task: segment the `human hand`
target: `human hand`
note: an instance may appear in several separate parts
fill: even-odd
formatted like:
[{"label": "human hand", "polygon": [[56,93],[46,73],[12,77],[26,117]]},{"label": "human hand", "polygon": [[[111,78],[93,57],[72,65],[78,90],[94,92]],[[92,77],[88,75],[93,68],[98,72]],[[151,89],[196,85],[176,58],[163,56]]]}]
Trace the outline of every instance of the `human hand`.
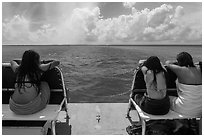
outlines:
[{"label": "human hand", "polygon": [[171,64],[171,61],[167,60],[165,63],[166,65]]},{"label": "human hand", "polygon": [[60,63],[60,61],[53,61],[52,64],[54,66],[58,66]]}]

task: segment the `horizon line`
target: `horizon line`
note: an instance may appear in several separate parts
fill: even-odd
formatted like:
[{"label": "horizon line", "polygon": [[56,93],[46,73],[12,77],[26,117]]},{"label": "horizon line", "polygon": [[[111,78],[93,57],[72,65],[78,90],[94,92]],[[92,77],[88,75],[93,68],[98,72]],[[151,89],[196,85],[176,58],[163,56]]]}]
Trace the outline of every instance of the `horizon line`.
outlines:
[{"label": "horizon line", "polygon": [[144,45],[148,46],[147,45],[151,46],[155,46],[170,45],[182,45],[180,46],[185,45],[187,45],[192,46],[190,45],[198,46],[202,46],[202,44],[191,44],[189,43],[185,44],[181,44],[177,43],[179,44],[2,44],[2,46],[127,46],[125,45],[130,46],[144,46],[142,45],[146,46]]}]

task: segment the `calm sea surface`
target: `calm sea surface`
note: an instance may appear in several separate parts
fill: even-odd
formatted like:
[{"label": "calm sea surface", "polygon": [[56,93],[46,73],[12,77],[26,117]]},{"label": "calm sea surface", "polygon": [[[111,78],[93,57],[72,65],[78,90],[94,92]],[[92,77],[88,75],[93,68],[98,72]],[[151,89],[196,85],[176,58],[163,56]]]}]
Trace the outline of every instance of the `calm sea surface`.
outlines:
[{"label": "calm sea surface", "polygon": [[195,62],[202,60],[202,46],[35,46],[8,46],[4,45],[6,46],[2,46],[2,61],[6,62],[16,58],[21,58],[24,51],[29,49],[33,49],[41,55],[41,59],[53,59],[58,60],[61,62],[60,66],[64,75],[66,85],[70,90],[70,102],[103,102],[107,103],[114,102],[128,102],[129,93],[128,92],[131,86],[132,79],[133,75],[133,69],[137,66],[137,62],[141,59],[145,59],[151,55],[155,55],[159,57],[162,62],[164,62],[167,60],[175,60],[175,56],[182,51],[186,51],[190,53],[193,57]]}]

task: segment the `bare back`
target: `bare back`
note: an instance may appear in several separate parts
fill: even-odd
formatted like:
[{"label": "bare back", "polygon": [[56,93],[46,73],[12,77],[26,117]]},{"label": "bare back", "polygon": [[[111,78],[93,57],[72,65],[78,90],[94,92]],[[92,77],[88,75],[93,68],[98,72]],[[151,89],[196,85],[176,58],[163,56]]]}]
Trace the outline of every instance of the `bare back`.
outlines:
[{"label": "bare back", "polygon": [[179,70],[175,70],[175,74],[176,73],[178,77],[178,81],[181,83],[189,85],[198,85],[202,84],[202,77],[201,70],[199,68],[195,67],[180,67],[180,69]]},{"label": "bare back", "polygon": [[145,72],[145,68],[142,68],[143,73],[144,75],[144,79],[146,83],[147,93],[148,95],[147,96],[154,99],[161,99],[165,97],[166,95],[166,82],[164,74],[164,72],[159,72],[161,73],[156,74],[156,81],[154,81],[154,75],[153,71],[149,70]]}]

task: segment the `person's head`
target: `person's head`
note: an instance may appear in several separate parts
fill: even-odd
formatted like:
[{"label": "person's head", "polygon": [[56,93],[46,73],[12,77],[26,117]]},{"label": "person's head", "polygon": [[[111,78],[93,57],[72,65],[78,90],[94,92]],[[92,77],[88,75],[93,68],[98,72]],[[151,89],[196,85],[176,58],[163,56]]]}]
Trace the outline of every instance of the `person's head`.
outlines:
[{"label": "person's head", "polygon": [[40,64],[40,55],[36,52],[33,50],[28,50],[26,51],[25,51],[22,57],[21,66],[25,71],[28,70],[26,71],[30,71],[38,69]]},{"label": "person's head", "polygon": [[163,71],[164,71],[164,69],[161,64],[159,58],[156,56],[152,56],[150,57],[144,62],[143,66],[147,67],[147,69],[152,70],[155,74],[160,72]]},{"label": "person's head", "polygon": [[40,55],[36,52],[32,50],[28,50],[26,51],[25,51],[22,57],[21,63],[18,69],[17,74],[17,82],[19,87],[21,87],[23,82],[24,80],[25,82],[26,75],[27,77],[31,82],[35,82],[39,83],[39,74],[40,68],[39,70],[40,60]]},{"label": "person's head", "polygon": [[182,52],[178,54],[177,57],[178,65],[181,66],[190,67],[194,67],[193,59],[191,55],[189,53],[185,52]]}]

